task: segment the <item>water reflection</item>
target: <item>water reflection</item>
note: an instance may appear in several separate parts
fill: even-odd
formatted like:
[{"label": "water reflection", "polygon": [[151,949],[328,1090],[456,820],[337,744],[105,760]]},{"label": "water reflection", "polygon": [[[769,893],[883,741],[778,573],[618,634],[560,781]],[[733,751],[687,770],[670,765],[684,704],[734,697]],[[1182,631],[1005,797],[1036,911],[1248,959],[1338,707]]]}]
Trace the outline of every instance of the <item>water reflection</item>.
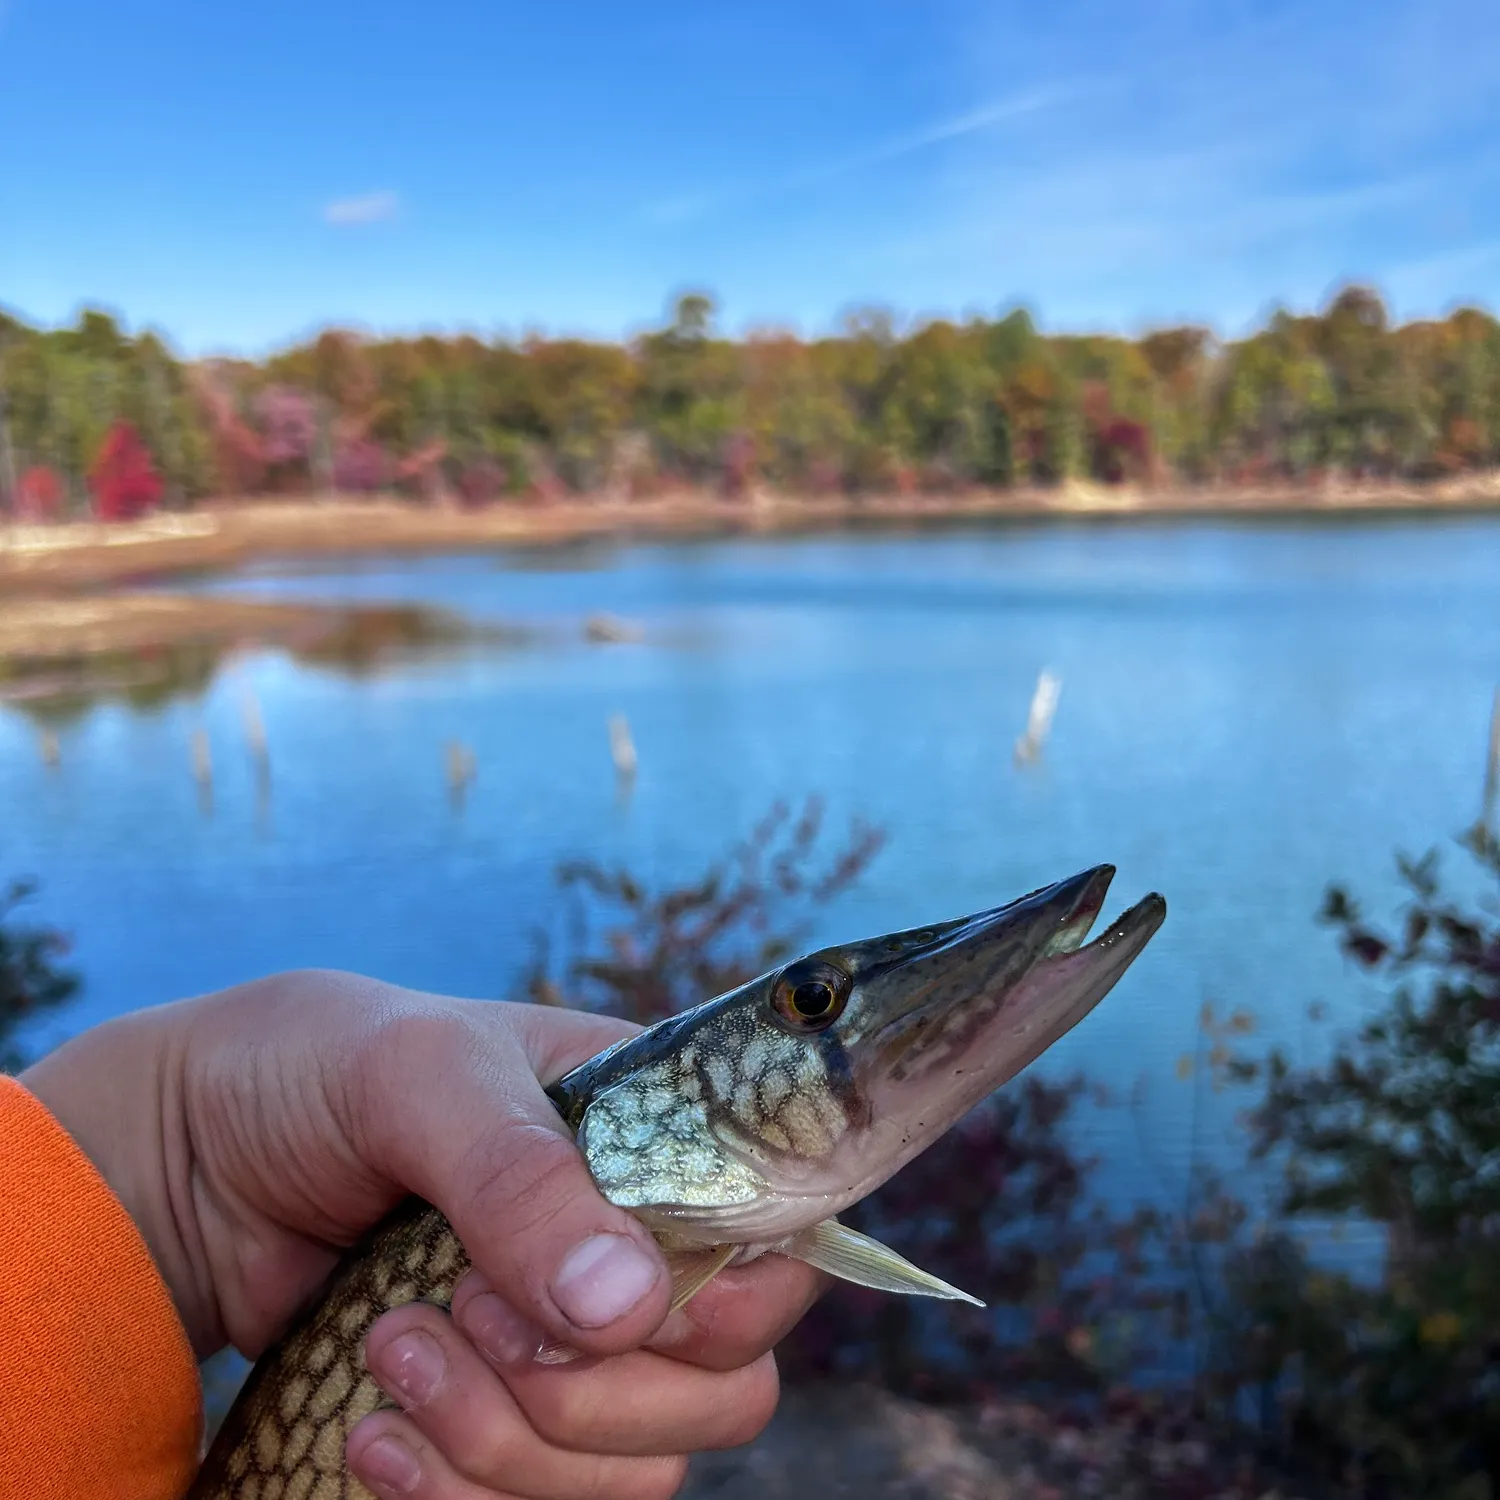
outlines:
[{"label": "water reflection", "polygon": [[[0,702],[18,709],[42,729],[45,744],[55,744],[55,731],[78,721],[99,705],[118,704],[148,714],[174,701],[201,699],[232,660],[257,648],[278,649],[297,662],[358,681],[418,661],[442,660],[469,650],[518,647],[535,639],[536,631],[519,626],[473,621],[448,611],[421,604],[306,604],[289,611],[273,605],[261,620],[245,602],[235,604],[235,619],[221,623],[213,619],[213,601],[203,601],[203,624],[185,639],[162,639],[124,649],[60,651],[0,658]],[[262,782],[269,782],[270,766],[263,728],[257,729],[259,708],[246,704],[246,736]]]},{"label": "water reflection", "polygon": [[45,730],[56,731],[84,718],[95,706],[117,703],[147,714],[176,699],[199,697],[209,688],[233,647],[223,643],[188,641],[131,652],[104,653],[81,660],[49,662],[30,668],[9,663],[0,668],[0,701],[19,710]]}]

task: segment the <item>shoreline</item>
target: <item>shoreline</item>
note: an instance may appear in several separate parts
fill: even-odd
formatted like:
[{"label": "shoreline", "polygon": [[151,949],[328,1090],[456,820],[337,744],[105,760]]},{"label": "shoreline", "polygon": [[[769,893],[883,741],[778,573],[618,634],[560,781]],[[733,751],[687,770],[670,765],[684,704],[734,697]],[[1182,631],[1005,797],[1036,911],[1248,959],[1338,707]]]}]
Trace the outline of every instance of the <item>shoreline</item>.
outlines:
[{"label": "shoreline", "polygon": [[1232,487],[1145,490],[1078,483],[1055,488],[976,492],[943,496],[797,497],[761,493],[735,501],[693,491],[644,499],[590,498],[543,504],[519,500],[476,511],[390,499],[217,502],[189,511],[110,525],[86,522],[0,527],[0,596],[66,594],[180,574],[225,571],[255,561],[385,553],[399,555],[558,546],[595,540],[677,539],[828,532],[849,529],[897,530],[934,524],[1355,518],[1467,515],[1500,512],[1500,474],[1484,474],[1423,486],[1347,482],[1313,489]]},{"label": "shoreline", "polygon": [[[225,572],[257,562],[302,562],[358,556],[413,556],[531,549],[544,564],[548,551],[629,541],[866,532],[897,534],[955,525],[1143,524],[1206,519],[1241,522],[1429,518],[1500,513],[1500,474],[1437,488],[1354,486],[1317,491],[1136,491],[1079,485],[1053,490],[986,492],[947,496],[798,499],[763,494],[735,502],[691,492],[645,500],[588,499],[543,505],[521,501],[474,511],[385,499],[226,503],[111,525],[83,522],[0,528],[0,705],[36,705],[136,692],[149,696],[209,679],[218,663],[242,649],[281,648],[311,660],[357,664],[487,636],[468,622],[410,605],[338,603],[307,595],[282,601],[172,591],[170,579]],[[525,632],[501,629],[494,634],[513,643]],[[614,638],[601,626],[589,639]]]}]

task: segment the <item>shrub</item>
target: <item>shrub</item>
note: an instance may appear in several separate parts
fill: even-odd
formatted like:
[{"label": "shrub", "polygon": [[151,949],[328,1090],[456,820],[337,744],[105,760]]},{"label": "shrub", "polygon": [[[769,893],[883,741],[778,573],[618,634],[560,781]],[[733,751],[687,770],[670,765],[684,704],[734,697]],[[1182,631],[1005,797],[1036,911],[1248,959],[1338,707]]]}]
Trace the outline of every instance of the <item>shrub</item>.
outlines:
[{"label": "shrub", "polygon": [[884,840],[877,831],[855,824],[841,849],[818,864],[824,809],[811,799],[795,819],[785,805],[778,803],[745,839],[695,881],[654,894],[627,871],[608,871],[592,861],[567,862],[557,871],[568,945],[560,960],[548,935],[539,934],[537,956],[523,984],[527,1000],[596,1010],[646,1024],[724,992],[793,956],[811,911],[842,893],[858,879]]},{"label": "shrub", "polygon": [[[1390,988],[1388,1002],[1316,1067],[1295,1067],[1279,1049],[1261,1062],[1230,1061],[1228,1073],[1265,1091],[1250,1120],[1254,1153],[1279,1163],[1281,1226],[1230,1261],[1227,1306],[1237,1314],[1228,1373],[1276,1389],[1280,1437],[1301,1457],[1366,1494],[1500,1496],[1500,905],[1500,843],[1479,828],[1462,840],[1489,891],[1461,900],[1444,891],[1436,854],[1397,863],[1409,897],[1394,929],[1371,924],[1343,888],[1331,888],[1322,914],[1352,962]],[[1368,1275],[1314,1264],[1295,1229],[1305,1221],[1330,1219],[1376,1226],[1384,1237],[1385,1263]]]},{"label": "shrub", "polygon": [[78,989],[78,978],[60,965],[70,946],[63,934],[49,927],[20,925],[14,920],[16,909],[32,895],[35,888],[30,882],[16,882],[0,895],[0,1072],[16,1072],[26,1061],[14,1037],[17,1029],[37,1014],[70,998]]}]

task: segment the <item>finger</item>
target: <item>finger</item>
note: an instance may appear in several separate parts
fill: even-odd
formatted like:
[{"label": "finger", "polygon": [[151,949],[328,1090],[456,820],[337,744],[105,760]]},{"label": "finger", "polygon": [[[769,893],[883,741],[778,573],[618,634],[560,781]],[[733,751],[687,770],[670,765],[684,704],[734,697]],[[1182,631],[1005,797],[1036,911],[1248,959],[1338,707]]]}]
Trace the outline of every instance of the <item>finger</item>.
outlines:
[{"label": "finger", "polygon": [[383,1500],[575,1500],[579,1497],[608,1497],[612,1500],[668,1500],[681,1485],[686,1469],[685,1457],[621,1458],[568,1454],[554,1450],[543,1464],[528,1464],[524,1456],[496,1448],[497,1477],[489,1480],[472,1478],[459,1471],[433,1439],[427,1437],[409,1414],[382,1410],[364,1419],[352,1430],[345,1449],[350,1472]]},{"label": "finger", "polygon": [[744,1266],[723,1271],[683,1307],[672,1313],[644,1347],[709,1370],[726,1371],[750,1364],[781,1341],[830,1285],[830,1278],[804,1263],[779,1254],[767,1254]]},{"label": "finger", "polygon": [[[830,1278],[804,1263],[771,1253],[745,1266],[722,1272],[684,1307],[670,1314],[644,1348],[710,1371],[730,1371],[750,1364],[775,1347],[791,1331],[830,1284]],[[452,1298],[453,1313],[465,1332],[497,1367],[529,1363],[545,1339],[542,1331],[493,1291],[483,1274],[472,1270],[458,1283]]]},{"label": "finger", "polygon": [[503,1003],[493,1009],[502,1014],[521,1043],[536,1075],[545,1086],[625,1037],[639,1033],[642,1027],[615,1017],[560,1007]]},{"label": "finger", "polygon": [[658,1328],[669,1306],[670,1282],[661,1252],[640,1220],[604,1200],[560,1117],[537,1080],[533,1057],[555,1068],[577,1051],[592,1056],[602,1035],[619,1035],[619,1027],[560,1011],[520,1020],[532,1007],[442,1002],[413,1005],[409,995],[372,1037],[363,1062],[358,1114],[389,1173],[445,1211],[473,1260],[524,1316],[585,1353],[608,1354],[637,1346]]},{"label": "finger", "polygon": [[748,1366],[728,1372],[711,1372],[642,1349],[573,1369],[534,1364],[505,1372],[506,1384],[534,1431],[558,1448],[635,1456],[738,1448],[758,1436],[774,1415],[779,1397],[779,1380],[773,1354],[767,1353]]},{"label": "finger", "polygon": [[[831,1284],[831,1278],[800,1261],[770,1253],[745,1266],[721,1272],[684,1307],[672,1312],[643,1347],[708,1370],[729,1371],[750,1364],[781,1342]],[[469,1336],[496,1365],[509,1366],[529,1362],[545,1340],[544,1332],[495,1292],[481,1272],[470,1272],[459,1282],[452,1299],[453,1311]]]},{"label": "finger", "polygon": [[558,1471],[565,1458],[584,1456],[650,1457],[737,1446],[755,1437],[774,1413],[779,1389],[773,1360],[768,1356],[748,1369],[725,1374],[711,1373],[656,1355],[638,1352],[565,1368],[526,1364],[495,1369],[450,1318],[434,1307],[411,1305],[382,1317],[367,1339],[366,1357],[374,1377],[459,1472],[476,1481],[519,1485],[516,1475]]}]

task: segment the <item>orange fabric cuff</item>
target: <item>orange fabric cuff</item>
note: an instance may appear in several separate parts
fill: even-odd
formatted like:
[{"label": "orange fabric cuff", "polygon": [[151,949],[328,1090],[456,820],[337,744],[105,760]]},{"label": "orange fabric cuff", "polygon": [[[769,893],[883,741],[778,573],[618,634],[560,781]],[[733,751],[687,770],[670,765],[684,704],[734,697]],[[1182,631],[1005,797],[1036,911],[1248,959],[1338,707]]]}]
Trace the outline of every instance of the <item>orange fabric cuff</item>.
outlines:
[{"label": "orange fabric cuff", "polygon": [[0,1077],[0,1348],[5,1352],[0,1381],[0,1500],[175,1500],[187,1490],[198,1459],[202,1398],[191,1346],[148,1249],[130,1216],[72,1138],[33,1095],[13,1079]]}]

